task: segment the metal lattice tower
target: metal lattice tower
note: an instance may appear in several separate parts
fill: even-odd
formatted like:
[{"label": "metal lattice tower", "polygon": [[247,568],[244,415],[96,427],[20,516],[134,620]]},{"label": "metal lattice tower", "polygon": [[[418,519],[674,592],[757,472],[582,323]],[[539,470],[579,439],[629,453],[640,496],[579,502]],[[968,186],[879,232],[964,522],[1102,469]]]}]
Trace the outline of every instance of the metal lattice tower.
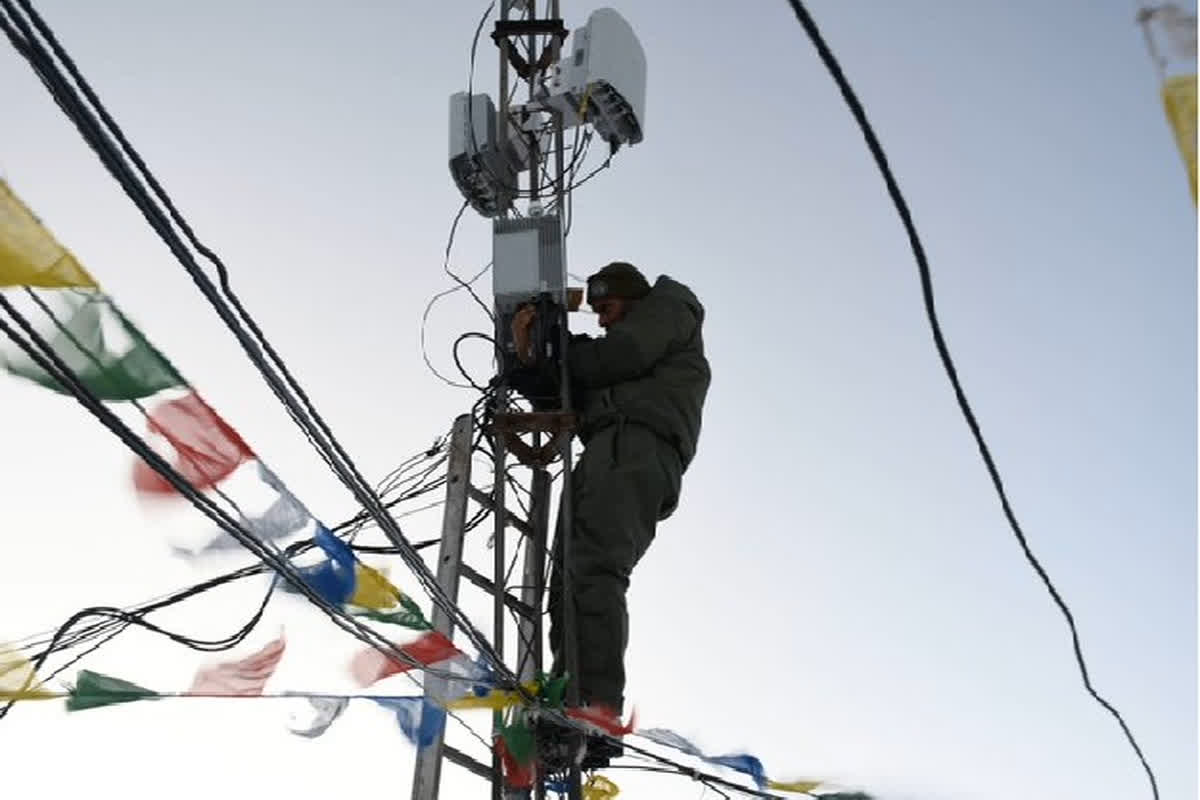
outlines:
[{"label": "metal lattice tower", "polygon": [[[447,479],[447,497],[437,569],[438,581],[455,601],[462,577],[493,596],[493,648],[507,663],[506,612],[511,609],[518,617],[514,673],[524,682],[532,679],[543,669],[543,620],[544,582],[550,513],[551,478],[547,466],[552,457],[561,461],[562,475],[570,476],[572,460],[570,406],[563,360],[560,384],[563,388],[557,412],[519,413],[512,408],[501,355],[491,433],[494,457],[491,494],[471,484],[472,442],[475,434],[473,417],[465,414],[454,422]],[[542,155],[539,138],[529,134],[512,112],[511,98],[524,82],[531,103],[558,60],[566,34],[556,0],[549,4],[550,18],[537,19],[535,1],[499,0],[499,18],[492,36],[499,50],[499,90],[494,129],[490,120],[474,121],[475,98],[467,97],[466,121],[474,138],[477,130],[494,131],[496,146],[492,155],[527,150],[526,193],[532,212],[539,213],[544,200],[543,169],[552,168],[553,208],[547,214],[560,215],[566,207],[563,121],[561,114],[551,113],[553,152]],[[541,776],[535,773],[534,787],[524,792],[505,790],[501,761],[494,748],[489,766],[444,743],[441,738],[418,753],[412,800],[437,800],[443,758],[490,781],[492,800],[514,797],[545,798]],[[493,561],[491,578],[463,562],[463,540],[468,500],[489,507],[493,513]],[[526,521],[508,511],[506,492],[509,465],[515,461],[530,469],[531,507]],[[503,208],[509,187],[513,196],[520,194],[520,177],[495,159],[484,165],[488,178],[515,182],[472,206],[489,216]],[[519,596],[508,593],[506,585],[507,558],[517,544],[510,539],[510,529],[527,538]],[[560,496],[560,518],[570,520],[570,480],[564,480]],[[449,636],[453,634],[450,618],[438,609],[432,621],[435,629]],[[497,312],[497,342],[503,341],[509,317]],[[579,769],[572,770],[570,797],[580,798]],[[439,679],[428,677],[425,694],[437,696],[441,688]],[[565,352],[567,336],[564,311],[558,352]],[[576,674],[574,653],[568,653],[565,666],[569,674]],[[569,690],[567,705],[578,705],[577,690]],[[493,721],[493,740],[499,736],[500,714]],[[570,609],[565,616],[566,631],[574,626]],[[558,247],[565,249],[560,218]],[[509,137],[527,137],[530,141],[510,142]],[[522,435],[532,436],[532,444],[520,439]]]}]

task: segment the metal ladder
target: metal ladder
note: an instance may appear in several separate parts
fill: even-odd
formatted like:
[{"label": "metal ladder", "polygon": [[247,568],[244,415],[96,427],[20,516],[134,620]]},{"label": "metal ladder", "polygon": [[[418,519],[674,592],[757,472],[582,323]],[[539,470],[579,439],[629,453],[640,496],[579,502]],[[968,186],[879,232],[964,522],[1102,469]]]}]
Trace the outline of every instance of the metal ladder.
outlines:
[{"label": "metal ladder", "polygon": [[[514,611],[518,619],[517,663],[515,671],[522,682],[534,679],[543,666],[543,634],[542,615],[547,538],[549,527],[551,474],[543,467],[532,467],[530,519],[521,519],[505,506],[507,448],[504,440],[515,441],[512,436],[495,436],[495,481],[491,495],[471,484],[472,443],[475,432],[474,418],[468,414],[456,418],[451,433],[441,540],[436,571],[437,580],[452,601],[457,603],[459,585],[463,578],[494,597],[494,628],[492,646],[503,659],[506,610]],[[492,800],[505,800],[522,797],[543,800],[546,794],[539,775],[530,791],[505,790],[499,754],[493,749],[490,765],[444,742],[444,731],[428,746],[418,750],[413,783],[412,800],[438,800],[443,759],[491,782]],[[464,537],[469,501],[492,510],[494,523],[493,568],[491,578],[462,561]],[[507,591],[506,582],[508,528],[527,538],[519,597]],[[452,639],[454,624],[442,608],[434,607],[431,621],[435,630]],[[427,674],[425,686],[426,697],[444,696],[445,680]],[[558,443],[569,456],[569,439],[564,446],[560,436]],[[498,719],[493,728],[493,737],[498,736]],[[527,415],[497,415],[501,418]]]}]

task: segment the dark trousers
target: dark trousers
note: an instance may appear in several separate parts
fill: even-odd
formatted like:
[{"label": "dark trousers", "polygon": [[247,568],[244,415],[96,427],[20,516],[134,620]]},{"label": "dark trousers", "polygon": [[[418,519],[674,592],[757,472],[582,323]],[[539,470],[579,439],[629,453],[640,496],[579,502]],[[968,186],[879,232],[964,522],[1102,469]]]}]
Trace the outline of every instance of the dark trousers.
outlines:
[{"label": "dark trousers", "polygon": [[[670,515],[677,502],[682,472],[678,451],[647,428],[632,423],[614,424],[592,435],[572,474],[572,520],[568,561],[564,564],[560,505],[559,526],[552,555],[553,569],[549,589],[550,641],[555,675],[566,672],[563,603],[573,602],[576,614],[573,638],[578,648],[578,685],[581,702],[608,705],[620,713],[623,709],[625,679],[624,658],[629,629],[626,599],[631,573],[655,537],[656,523]],[[563,569],[571,576],[571,597],[563,597]]]}]

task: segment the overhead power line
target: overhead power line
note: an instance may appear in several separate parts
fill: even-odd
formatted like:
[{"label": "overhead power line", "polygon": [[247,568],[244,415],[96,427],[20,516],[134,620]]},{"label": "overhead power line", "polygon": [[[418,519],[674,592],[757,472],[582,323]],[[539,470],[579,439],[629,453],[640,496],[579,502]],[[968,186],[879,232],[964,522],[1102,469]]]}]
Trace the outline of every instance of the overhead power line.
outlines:
[{"label": "overhead power line", "polygon": [[[325,599],[306,582],[293,564],[279,551],[258,538],[211,499],[198,490],[169,463],[133,431],[74,375],[49,344],[34,329],[8,299],[0,294],[0,306],[15,323],[17,328],[0,316],[0,331],[9,337],[35,364],[57,380],[91,413],[179,492],[223,530],[266,563],[322,610],[340,627],[363,642],[402,662],[421,669],[425,667],[375,631]],[[73,623],[69,621],[52,640],[44,654],[32,660],[35,670],[41,668],[49,654],[55,650],[59,640]],[[11,700],[0,709],[1,719],[13,705]]]},{"label": "overhead power line", "polygon": [[[63,110],[195,282],[306,437],[355,498],[370,513],[435,603],[445,610],[495,670],[501,684],[518,687],[517,680],[483,635],[440,587],[432,573],[391,518],[304,391],[231,288],[227,269],[218,256],[199,240],[58,41],[53,32],[27,0],[0,0],[7,17],[0,15],[0,25],[17,51],[29,62]],[[217,270],[220,289],[208,278],[175,230],[176,225],[193,248],[211,262]],[[88,100],[86,105],[39,38],[46,42]]]},{"label": "overhead power line", "polygon": [[944,337],[935,307],[931,273],[925,252],[908,207],[890,167],[883,149],[867,117],[865,110],[813,19],[800,0],[788,0],[797,17],[815,47],[821,60],[834,80],[857,123],[884,181],[905,229],[918,267],[925,310],[940,361],[953,388],[958,406],[970,430],[998,496],[1005,516],[1027,561],[1037,574],[1069,626],[1074,654],[1085,689],[1094,700],[1115,718],[1145,771],[1155,800],[1159,798],[1156,777],[1132,732],[1120,712],[1094,689],[1083,653],[1079,634],[1072,612],[1040,562],[1032,551],[1008,498],[997,466],[984,438],[980,425],[969,403]]},{"label": "overhead power line", "polygon": [[[113,628],[118,633],[139,621],[126,619],[126,615],[139,618],[243,578],[263,574],[271,569],[268,565],[260,563],[233,570],[163,596],[127,608],[91,607],[82,610],[57,629],[26,637],[9,644],[20,650],[29,651],[57,640],[57,648],[46,653],[72,648],[96,638],[106,636]],[[257,623],[262,613],[261,608],[239,632],[218,640],[200,640],[182,635],[166,635],[170,638],[193,649],[210,651],[225,650],[236,646]],[[395,547],[356,545],[349,541],[361,530],[362,515],[355,515],[330,529],[334,533],[343,533],[355,552],[377,554],[395,554]],[[445,482],[439,479],[410,489],[386,504],[390,508],[440,487]],[[310,538],[295,542],[284,549],[284,555],[290,559],[315,548],[315,541]],[[67,632],[88,616],[103,616],[107,621],[91,624],[66,636]],[[413,544],[415,549],[421,550],[440,542],[440,537]],[[439,463],[436,449],[417,455]],[[425,510],[427,505],[398,516]],[[410,458],[406,463],[409,469],[415,466]],[[55,674],[61,672],[68,664],[55,670]]]}]

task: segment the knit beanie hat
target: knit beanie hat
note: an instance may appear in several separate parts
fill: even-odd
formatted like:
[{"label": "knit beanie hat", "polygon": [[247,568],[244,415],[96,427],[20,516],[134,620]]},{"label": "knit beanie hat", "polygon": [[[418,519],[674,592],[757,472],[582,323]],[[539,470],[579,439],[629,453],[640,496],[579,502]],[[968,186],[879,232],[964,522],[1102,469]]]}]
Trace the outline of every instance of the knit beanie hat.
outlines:
[{"label": "knit beanie hat", "polygon": [[651,286],[641,272],[631,264],[619,261],[610,263],[589,278],[587,284],[587,303],[592,304],[608,298],[640,299],[650,292]]}]

